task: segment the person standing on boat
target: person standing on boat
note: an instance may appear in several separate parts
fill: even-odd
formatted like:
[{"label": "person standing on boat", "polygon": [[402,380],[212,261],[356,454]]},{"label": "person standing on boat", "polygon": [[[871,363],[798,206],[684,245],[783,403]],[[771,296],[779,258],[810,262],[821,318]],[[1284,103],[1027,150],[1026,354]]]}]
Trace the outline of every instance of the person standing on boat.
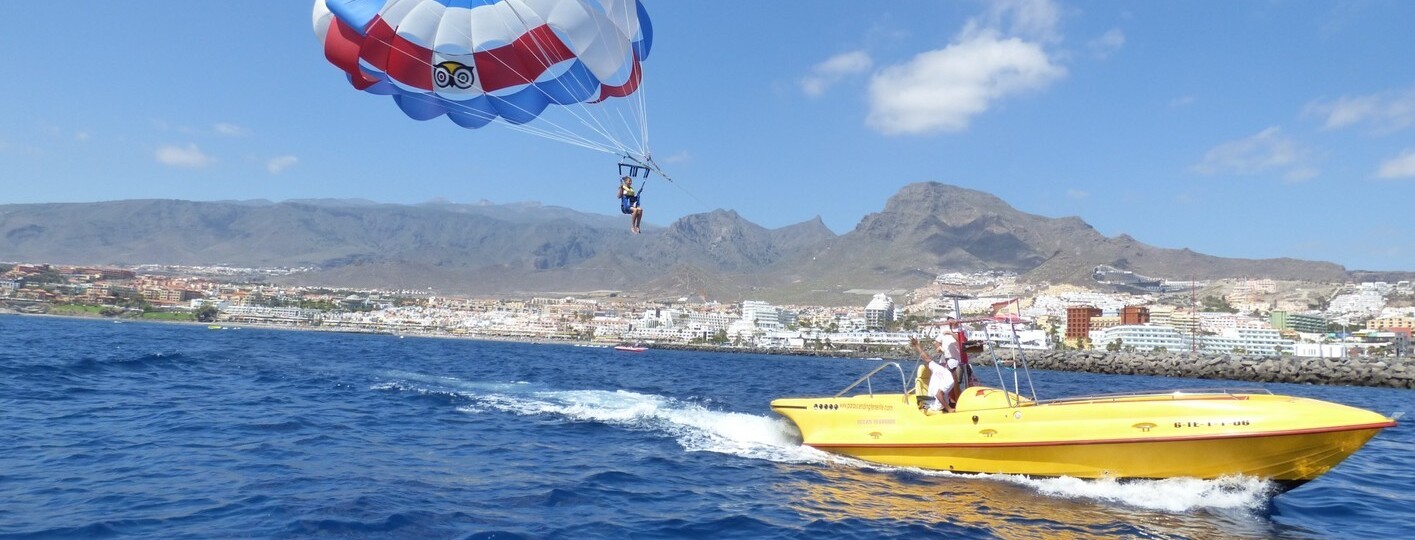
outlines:
[{"label": "person standing on boat", "polygon": [[955,403],[962,391],[967,387],[976,384],[973,379],[967,347],[968,337],[964,327],[956,320],[950,317],[949,321],[950,325],[949,333],[953,335],[958,351],[958,365],[953,369],[954,383],[950,396],[950,400]]},{"label": "person standing on boat", "polygon": [[631,215],[631,232],[636,234],[640,232],[640,226],[642,219],[642,209],[640,205],[640,199],[633,186],[633,179],[629,176],[622,176],[617,196],[621,202],[621,212],[625,214]]},{"label": "person standing on boat", "polygon": [[911,339],[911,343],[927,366],[930,373],[928,384],[928,393],[935,400],[928,408],[932,411],[954,412],[955,409],[948,396],[955,383],[953,372],[959,365],[961,347],[952,331],[948,330],[941,333],[938,339],[936,346],[939,355],[935,357],[925,353],[916,339]]}]

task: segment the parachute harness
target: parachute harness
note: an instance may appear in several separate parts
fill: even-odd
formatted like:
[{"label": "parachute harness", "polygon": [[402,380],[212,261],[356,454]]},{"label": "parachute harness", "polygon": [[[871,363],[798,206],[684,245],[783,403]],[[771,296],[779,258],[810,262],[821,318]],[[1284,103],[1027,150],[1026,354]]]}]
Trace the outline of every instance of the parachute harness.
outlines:
[{"label": "parachute harness", "polygon": [[646,154],[642,160],[626,153],[620,155],[622,161],[618,164],[620,175],[625,176],[643,178],[644,180],[640,185],[636,193],[641,198],[651,175],[656,174],[668,181],[697,202],[705,208],[711,208],[706,202],[684,187],[676,182],[653,160],[652,156]]}]

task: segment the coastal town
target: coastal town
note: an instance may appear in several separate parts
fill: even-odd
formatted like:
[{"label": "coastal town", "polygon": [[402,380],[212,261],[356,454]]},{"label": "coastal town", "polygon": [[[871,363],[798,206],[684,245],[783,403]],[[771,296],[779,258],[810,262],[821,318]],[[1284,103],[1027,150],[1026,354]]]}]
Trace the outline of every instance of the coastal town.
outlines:
[{"label": "coastal town", "polygon": [[1011,273],[940,273],[931,284],[913,290],[857,291],[862,301],[856,306],[775,305],[764,301],[720,302],[704,297],[646,298],[622,291],[593,291],[572,295],[478,298],[420,290],[346,289],[275,284],[279,279],[308,269],[174,266],[90,267],[20,262],[0,264],[0,312],[199,322],[217,329],[246,325],[286,327],[315,330],[576,343],[595,346],[622,343],[666,346],[687,345],[818,354],[838,351],[873,355],[897,350],[912,337],[936,331],[947,316],[962,317],[972,338],[990,341],[995,347],[1031,350],[1159,351],[1329,358],[1407,356],[1415,320],[1415,290],[1410,282],[1323,283],[1244,279],[1209,282],[1156,282],[1146,289],[1118,292],[1104,283],[1115,269],[1097,268],[1097,287],[1024,283]]}]

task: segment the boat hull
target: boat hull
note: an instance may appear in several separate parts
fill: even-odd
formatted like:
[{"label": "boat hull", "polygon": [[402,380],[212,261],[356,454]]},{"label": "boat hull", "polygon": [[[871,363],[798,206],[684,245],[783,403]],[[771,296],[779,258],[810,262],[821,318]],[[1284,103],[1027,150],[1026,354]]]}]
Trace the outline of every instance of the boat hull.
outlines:
[{"label": "boat hull", "polygon": [[979,388],[966,391],[955,413],[932,413],[918,408],[913,396],[891,395],[774,400],[773,409],[796,422],[805,444],[827,451],[882,464],[969,473],[992,473],[1089,478],[1144,478],[1250,476],[1278,481],[1290,487],[1312,479],[1330,470],[1394,421],[1373,412],[1318,400],[1263,394],[1161,394],[1034,403],[993,389]]}]

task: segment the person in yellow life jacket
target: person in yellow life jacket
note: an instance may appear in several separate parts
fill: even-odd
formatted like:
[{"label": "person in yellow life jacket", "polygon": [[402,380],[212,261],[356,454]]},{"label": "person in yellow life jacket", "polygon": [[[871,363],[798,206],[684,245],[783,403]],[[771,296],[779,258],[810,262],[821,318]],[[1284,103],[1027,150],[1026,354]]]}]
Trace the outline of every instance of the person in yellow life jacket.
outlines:
[{"label": "person in yellow life jacket", "polygon": [[636,234],[640,232],[640,226],[642,218],[642,209],[640,205],[639,196],[633,187],[633,179],[629,176],[622,176],[617,196],[621,202],[621,212],[625,214],[631,215],[631,231]]}]

